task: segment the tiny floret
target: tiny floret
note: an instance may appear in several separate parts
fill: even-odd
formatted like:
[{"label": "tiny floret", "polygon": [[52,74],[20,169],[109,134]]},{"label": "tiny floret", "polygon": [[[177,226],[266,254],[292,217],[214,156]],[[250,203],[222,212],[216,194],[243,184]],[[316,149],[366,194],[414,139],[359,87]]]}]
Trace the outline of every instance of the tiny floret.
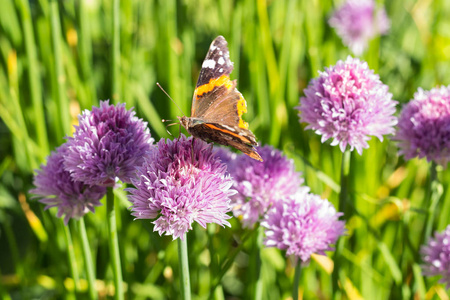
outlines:
[{"label": "tiny floret", "polygon": [[159,234],[172,235],[173,239],[179,238],[183,239],[185,233],[192,229],[192,223],[196,222],[206,229],[206,223],[214,223],[224,226],[230,226],[228,220],[230,216],[226,214],[231,210],[230,203],[230,197],[236,192],[231,188],[232,182],[230,176],[226,174],[226,165],[222,163],[218,157],[213,154],[212,147],[199,139],[187,138],[183,135],[175,141],[161,139],[157,144],[148,154],[143,165],[137,168],[137,177],[131,180],[135,188],[126,189],[130,193],[128,197],[132,205],[132,215],[139,219],[153,219],[154,228]]},{"label": "tiny floret", "polygon": [[379,140],[383,141],[383,135],[394,133],[394,127],[397,123],[397,119],[394,115],[397,102],[392,100],[392,94],[388,92],[388,86],[382,83],[377,75],[368,67],[367,63],[348,56],[347,61],[338,61],[336,65],[331,67],[320,73],[319,77],[312,80],[304,92],[305,96],[300,98],[300,102],[298,106],[300,121],[307,123],[306,129],[311,129],[321,136],[322,143],[331,138],[331,145],[338,145],[343,153],[348,145],[352,152],[354,148],[361,156],[363,148],[368,148],[368,140],[375,135]]},{"label": "tiny floret", "polygon": [[147,123],[135,116],[135,111],[125,109],[125,104],[110,105],[108,101],[100,101],[100,107],[93,107],[92,111],[86,110],[78,117],[79,125],[75,127],[74,137],[68,137],[68,154],[65,160],[65,167],[71,174],[74,180],[84,182],[91,185],[114,186],[118,180],[127,183],[131,183],[131,178],[135,176],[135,168],[143,163],[145,153],[150,150],[154,141],[147,127]]},{"label": "tiny floret", "polygon": [[40,198],[40,202],[46,205],[45,210],[53,207],[57,207],[57,217],[64,217],[64,221],[66,225],[71,218],[78,219],[88,212],[94,212],[96,206],[101,206],[100,199],[106,194],[106,188],[94,185],[87,185],[81,182],[77,182],[72,179],[69,172],[64,169],[64,157],[68,151],[67,143],[56,149],[47,159],[47,165],[41,165],[40,169],[36,171],[33,182],[36,187],[29,192],[35,194],[34,198]]}]

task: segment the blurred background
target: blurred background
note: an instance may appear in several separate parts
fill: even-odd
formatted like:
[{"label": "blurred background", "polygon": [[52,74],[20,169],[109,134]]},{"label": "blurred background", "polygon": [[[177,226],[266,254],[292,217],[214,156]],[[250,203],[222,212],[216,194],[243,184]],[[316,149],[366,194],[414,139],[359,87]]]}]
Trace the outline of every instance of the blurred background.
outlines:
[{"label": "blurred background", "polygon": [[[238,79],[238,88],[247,101],[248,113],[243,116],[261,144],[269,144],[284,151],[285,155],[293,159],[312,191],[336,204],[342,152],[337,148],[321,142],[319,137],[299,123],[297,106],[304,89],[319,72],[352,54],[328,23],[328,18],[343,1],[198,0],[66,1],[32,0],[1,0],[0,16],[0,299],[74,299],[73,283],[69,277],[63,223],[55,217],[56,210],[46,211],[28,192],[32,187],[33,173],[51,152],[71,135],[79,113],[106,99],[134,108],[138,116],[148,122],[154,140],[170,138],[161,119],[174,119],[182,114],[155,84],[159,82],[188,117],[193,92],[202,62],[213,39],[220,34],[227,39],[234,68],[231,79]],[[398,156],[396,144],[388,138],[381,142],[374,138],[362,155],[352,154],[352,191],[358,213],[347,224],[351,248],[344,250],[348,280],[345,284],[348,299],[387,299],[409,298],[419,295],[449,299],[442,287],[430,280],[426,289],[418,283],[424,280],[417,268],[417,249],[421,240],[414,233],[424,226],[422,203],[427,192],[428,162],[416,159],[406,162]],[[450,84],[450,2],[442,0],[376,1],[380,7],[385,7],[392,24],[388,33],[371,41],[362,57],[388,87],[394,99],[400,102],[397,111],[421,87],[427,90],[437,86]],[[150,221],[133,221],[125,192],[117,189],[116,194],[121,200],[121,217],[118,226],[124,277],[128,299],[175,299],[179,293],[176,244],[168,237],[159,237]],[[232,229],[213,228],[206,231],[196,224],[189,237],[192,290],[197,300],[207,297],[211,283],[209,247],[214,247],[219,261],[235,246],[244,232],[237,219],[232,218]],[[85,218],[95,262],[100,296],[104,298],[111,296],[112,273],[108,265],[108,247],[104,205]],[[284,299],[289,298],[294,269],[283,253],[274,249],[264,249],[263,258],[264,299]],[[256,267],[249,263],[250,243],[239,255],[225,278],[217,299],[245,299],[252,295],[246,279]],[[302,274],[302,294],[305,299],[329,299],[331,288],[329,262],[312,261]],[[445,191],[434,229],[443,230],[450,219],[450,195]],[[76,221],[68,223],[74,239],[75,254],[80,253]],[[449,172],[440,172],[441,179],[447,188],[450,177]],[[175,125],[170,129],[176,137],[179,131]],[[80,257],[81,278],[85,277]]]}]

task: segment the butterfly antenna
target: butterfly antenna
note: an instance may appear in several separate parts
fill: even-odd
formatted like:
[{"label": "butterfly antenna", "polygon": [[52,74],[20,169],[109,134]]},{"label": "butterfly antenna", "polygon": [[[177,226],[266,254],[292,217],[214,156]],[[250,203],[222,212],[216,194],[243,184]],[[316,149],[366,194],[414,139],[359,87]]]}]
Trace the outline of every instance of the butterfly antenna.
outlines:
[{"label": "butterfly antenna", "polygon": [[157,82],[156,84],[167,96],[176,106],[179,110],[184,117],[185,115],[178,104],[173,100],[167,92],[163,89],[161,85]]},{"label": "butterfly antenna", "polygon": [[[170,136],[174,137],[168,129],[169,126],[171,126],[179,124],[178,122],[174,123],[173,123],[166,125],[166,131]],[[162,122],[167,122],[172,120],[167,120],[163,119]]]}]

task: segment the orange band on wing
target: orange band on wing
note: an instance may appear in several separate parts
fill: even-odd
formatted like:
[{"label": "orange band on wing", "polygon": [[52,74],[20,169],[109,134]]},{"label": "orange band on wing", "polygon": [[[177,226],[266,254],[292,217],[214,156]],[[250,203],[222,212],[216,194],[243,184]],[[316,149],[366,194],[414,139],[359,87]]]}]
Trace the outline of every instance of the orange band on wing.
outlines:
[{"label": "orange band on wing", "polygon": [[228,75],[225,74],[218,78],[213,78],[206,84],[200,86],[196,88],[195,92],[196,96],[196,100],[197,99],[203,94],[212,91],[216,86],[220,86],[224,85],[227,89],[229,89],[234,86]]},{"label": "orange band on wing", "polygon": [[232,135],[236,137],[245,143],[251,144],[251,141],[245,137],[228,130],[220,128],[212,124],[203,124],[206,125],[208,127],[212,128],[212,129],[227,133],[228,134]]}]

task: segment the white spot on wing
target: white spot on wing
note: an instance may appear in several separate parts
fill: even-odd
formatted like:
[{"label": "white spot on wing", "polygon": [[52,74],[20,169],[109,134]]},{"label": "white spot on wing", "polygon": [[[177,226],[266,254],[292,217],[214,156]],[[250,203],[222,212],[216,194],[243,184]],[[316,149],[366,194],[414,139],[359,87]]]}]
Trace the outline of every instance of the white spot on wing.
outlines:
[{"label": "white spot on wing", "polygon": [[221,68],[220,67],[219,72],[223,72],[223,68]]},{"label": "white spot on wing", "polygon": [[204,60],[203,65],[202,63],[202,68],[209,68],[214,69],[216,62],[214,60],[208,59],[209,60]]},{"label": "white spot on wing", "polygon": [[220,57],[217,62],[218,62],[218,64],[222,65],[226,62],[225,61],[223,57]]}]

